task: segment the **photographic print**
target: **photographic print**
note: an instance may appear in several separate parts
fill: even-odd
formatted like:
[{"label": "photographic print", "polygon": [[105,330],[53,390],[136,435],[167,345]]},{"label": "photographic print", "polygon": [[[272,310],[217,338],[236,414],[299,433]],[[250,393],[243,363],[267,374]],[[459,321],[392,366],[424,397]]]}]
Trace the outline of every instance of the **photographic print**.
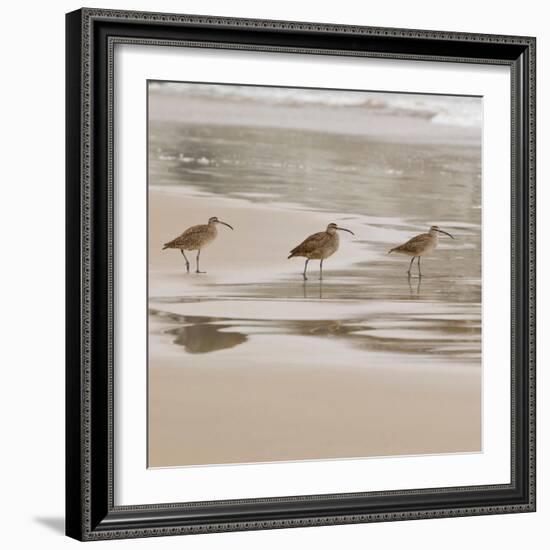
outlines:
[{"label": "photographic print", "polygon": [[83,8],[66,15],[66,534],[78,540],[103,540],[530,512],[536,509],[536,45],[535,37],[426,30]]},{"label": "photographic print", "polygon": [[148,81],[148,464],[149,468],[482,452],[482,404],[481,293],[482,271],[482,98],[470,96],[426,95],[393,91],[363,91]]}]

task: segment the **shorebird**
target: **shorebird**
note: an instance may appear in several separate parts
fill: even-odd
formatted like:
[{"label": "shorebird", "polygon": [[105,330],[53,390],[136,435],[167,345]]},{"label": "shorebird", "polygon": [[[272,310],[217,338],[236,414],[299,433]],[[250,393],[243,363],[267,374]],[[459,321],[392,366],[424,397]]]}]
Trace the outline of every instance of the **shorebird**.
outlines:
[{"label": "shorebird", "polygon": [[327,227],[326,231],[319,232],[311,235],[300,244],[290,251],[288,259],[298,256],[306,258],[303,274],[304,281],[308,279],[306,273],[309,259],[320,260],[320,279],[323,279],[322,271],[323,261],[337,251],[339,246],[339,237],[336,231],[339,230],[348,232],[354,235],[351,230],[340,227],[335,223],[330,223]]},{"label": "shorebird", "polygon": [[434,225],[430,227],[429,232],[420,234],[412,238],[403,244],[399,246],[392,248],[388,253],[394,252],[413,257],[412,258],[407,272],[410,277],[413,263],[415,258],[418,258],[418,263],[417,261],[419,277],[422,277],[420,266],[420,258],[435,249],[438,243],[438,233],[443,233],[454,239],[452,235]]},{"label": "shorebird", "polygon": [[182,234],[171,241],[164,243],[163,250],[168,248],[179,249],[185,260],[187,272],[188,274],[190,270],[190,264],[185,254],[184,250],[191,251],[197,250],[196,263],[196,273],[207,273],[199,270],[199,262],[201,250],[212,242],[217,237],[217,230],[216,225],[221,223],[233,230],[232,226],[220,220],[216,217],[211,217],[207,224],[192,226],[185,230]]}]

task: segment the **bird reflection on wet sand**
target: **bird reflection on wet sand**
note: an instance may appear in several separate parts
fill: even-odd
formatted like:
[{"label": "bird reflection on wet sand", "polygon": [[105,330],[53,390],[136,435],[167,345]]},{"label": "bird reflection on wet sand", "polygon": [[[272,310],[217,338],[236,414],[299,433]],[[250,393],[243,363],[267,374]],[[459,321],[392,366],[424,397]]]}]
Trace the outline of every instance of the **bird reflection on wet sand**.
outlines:
[{"label": "bird reflection on wet sand", "polygon": [[205,320],[177,328],[168,330],[167,334],[174,336],[173,343],[183,346],[187,352],[192,354],[205,353],[232,348],[247,341],[248,337],[242,333],[224,330],[231,328],[231,325],[217,324],[211,324],[211,321]]},{"label": "bird reflection on wet sand", "polygon": [[172,327],[161,330],[162,334],[169,336],[174,344],[181,346],[190,354],[201,354],[234,348],[249,341],[249,337],[260,336],[279,339],[283,334],[313,337],[336,337],[360,349],[398,353],[439,355],[468,360],[479,356],[480,326],[478,321],[466,311],[460,318],[424,314],[410,315],[396,313],[380,318],[376,313],[343,319],[257,319],[192,316],[164,315],[151,309],[150,314],[169,323]]},{"label": "bird reflection on wet sand", "polygon": [[409,275],[407,278],[411,298],[419,298],[420,296],[420,291],[422,282],[422,278],[420,277],[417,278],[415,283],[411,282],[411,278]]},{"label": "bird reflection on wet sand", "polygon": [[314,298],[323,299],[323,280],[319,279],[317,283],[308,283],[308,279],[304,279],[303,284],[303,298],[305,299]]}]

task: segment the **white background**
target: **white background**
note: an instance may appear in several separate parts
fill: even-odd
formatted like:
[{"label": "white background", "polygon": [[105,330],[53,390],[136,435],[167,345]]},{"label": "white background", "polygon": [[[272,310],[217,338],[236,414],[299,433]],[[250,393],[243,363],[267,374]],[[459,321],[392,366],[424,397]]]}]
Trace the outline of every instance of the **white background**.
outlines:
[{"label": "white background", "polygon": [[[2,238],[2,355],[0,472],[2,532],[3,548],[56,548],[78,544],[62,536],[64,501],[64,334],[64,12],[81,7],[78,2],[62,1],[52,4],[33,2],[3,7],[1,113],[3,199],[0,203],[0,227]],[[550,436],[543,433],[550,411],[543,398],[549,394],[548,377],[539,368],[539,512],[532,514],[420,521],[147,540],[96,543],[120,547],[179,547],[208,549],[225,548],[362,548],[453,549],[493,547],[500,550],[522,547],[545,548],[550,515],[550,485],[544,469]],[[207,0],[197,1],[103,1],[106,3],[86,2],[90,6],[224,15],[462,31],[536,35],[538,39],[538,98],[548,96],[550,33],[543,1],[485,2],[466,0],[446,6],[439,1],[398,1],[379,3],[346,0],[328,3],[287,1],[267,2]],[[543,216],[550,199],[545,183],[550,177],[548,165],[541,152],[548,150],[549,108],[541,98],[538,105],[539,193],[539,243],[544,243],[550,230],[549,216]],[[541,282],[550,278],[549,256],[539,245],[539,366],[547,363],[548,348],[542,345],[550,303],[548,287]]]}]

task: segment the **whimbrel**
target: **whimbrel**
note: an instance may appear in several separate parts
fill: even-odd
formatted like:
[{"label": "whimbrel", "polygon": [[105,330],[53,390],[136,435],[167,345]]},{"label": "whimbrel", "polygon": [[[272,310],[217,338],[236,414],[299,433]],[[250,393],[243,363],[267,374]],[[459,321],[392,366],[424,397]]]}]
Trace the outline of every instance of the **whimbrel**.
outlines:
[{"label": "whimbrel", "polygon": [[443,233],[454,239],[452,235],[434,225],[430,227],[429,232],[420,234],[412,238],[405,243],[401,245],[391,249],[388,253],[394,252],[413,257],[412,258],[407,272],[410,277],[413,263],[415,258],[418,258],[418,263],[417,261],[419,277],[422,277],[420,266],[420,258],[435,249],[438,243],[438,233]]},{"label": "whimbrel", "polygon": [[306,258],[303,274],[304,281],[308,279],[306,273],[309,260],[313,259],[320,260],[320,280],[323,277],[322,270],[324,260],[336,252],[339,246],[339,237],[336,230],[346,231],[354,235],[351,230],[340,227],[335,223],[330,223],[327,227],[326,231],[319,232],[311,235],[300,244],[290,251],[289,259],[298,256]]},{"label": "whimbrel", "polygon": [[216,225],[220,223],[228,227],[233,230],[232,226],[220,220],[216,217],[211,217],[207,224],[193,226],[187,229],[179,236],[171,241],[164,244],[163,250],[168,248],[179,249],[185,260],[187,272],[188,274],[190,269],[190,264],[185,254],[184,250],[191,251],[197,250],[196,263],[196,273],[206,273],[199,270],[199,262],[201,250],[212,242],[217,237],[217,230]]}]

